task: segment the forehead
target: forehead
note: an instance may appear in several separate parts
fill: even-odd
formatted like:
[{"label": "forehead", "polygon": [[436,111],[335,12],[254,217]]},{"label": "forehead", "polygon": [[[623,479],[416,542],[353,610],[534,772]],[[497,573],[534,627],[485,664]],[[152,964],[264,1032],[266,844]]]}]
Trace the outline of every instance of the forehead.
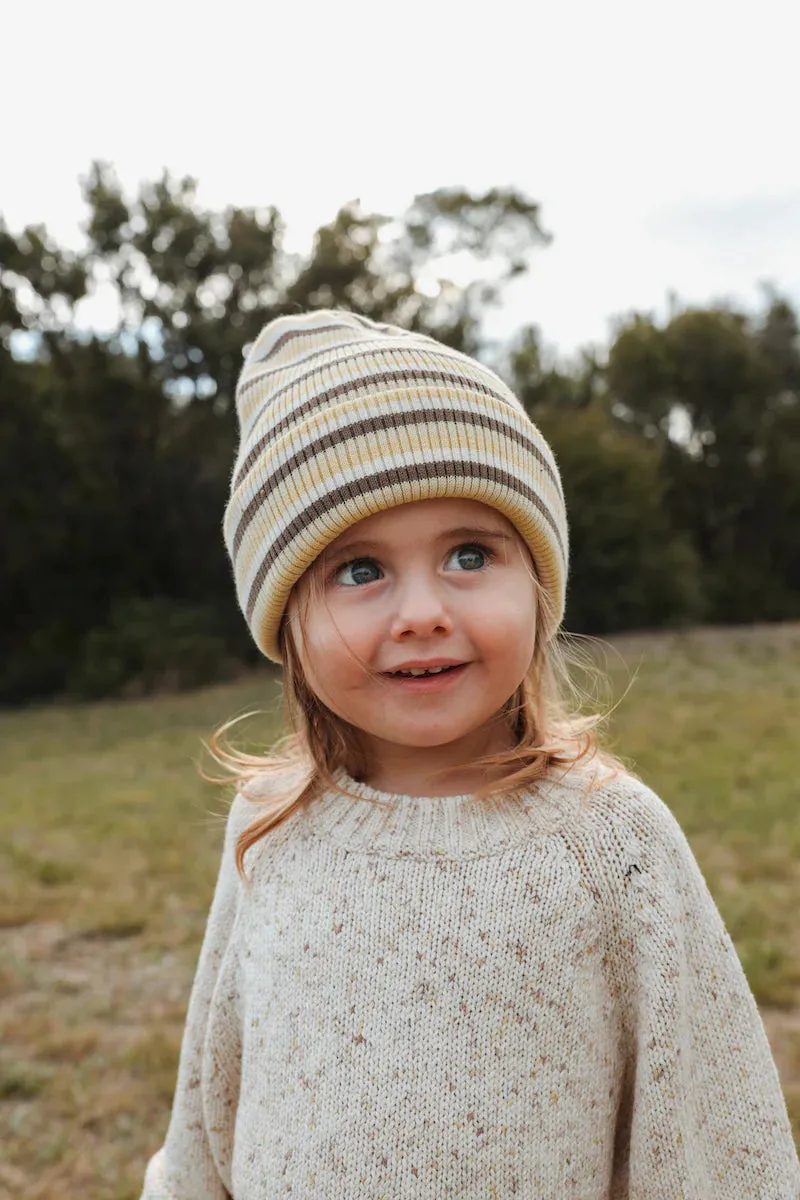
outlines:
[{"label": "forehead", "polygon": [[499,511],[479,501],[445,498],[406,503],[387,509],[356,522],[329,544],[326,553],[333,553],[351,544],[367,542],[393,544],[417,541],[420,537],[433,538],[451,529],[483,531],[518,536],[512,523]]}]

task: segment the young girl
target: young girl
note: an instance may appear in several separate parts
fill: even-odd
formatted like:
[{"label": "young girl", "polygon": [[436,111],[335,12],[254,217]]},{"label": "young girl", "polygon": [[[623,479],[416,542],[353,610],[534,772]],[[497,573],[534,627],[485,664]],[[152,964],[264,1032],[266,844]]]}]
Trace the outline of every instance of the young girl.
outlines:
[{"label": "young girl", "polygon": [[236,392],[242,437],[224,524],[239,600],[258,647],[282,667],[293,731],[272,758],[237,759],[240,790],[229,812],[221,867],[191,995],[169,1130],[146,1170],[143,1200],[257,1200],[339,1198],[610,1200],[789,1200],[800,1196],[800,1167],[770,1046],[737,954],[682,830],[663,800],[596,744],[595,718],[572,716],[563,698],[568,678],[558,638],[568,574],[568,529],[559,472],[550,448],[510,390],[487,367],[428,338],[342,311],[317,311],[270,322],[249,352]]}]

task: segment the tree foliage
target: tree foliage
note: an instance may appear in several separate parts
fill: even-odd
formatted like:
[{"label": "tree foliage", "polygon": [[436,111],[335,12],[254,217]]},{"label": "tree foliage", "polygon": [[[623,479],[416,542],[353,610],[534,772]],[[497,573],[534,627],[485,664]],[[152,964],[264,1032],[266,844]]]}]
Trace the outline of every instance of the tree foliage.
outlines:
[{"label": "tree foliage", "polygon": [[[796,316],[787,302],[773,295],[764,315],[756,321],[727,308],[691,309],[675,314],[662,330],[639,316],[622,328],[610,350],[607,373],[612,411],[625,423],[658,445],[665,502],[673,528],[689,537],[703,566],[709,620],[720,623],[786,619],[800,614],[800,557],[795,534],[800,525],[800,341]],[[681,442],[669,437],[669,425],[677,413],[688,431]]]},{"label": "tree foliage", "polygon": [[[164,174],[127,196],[110,164],[95,161],[81,183],[88,214],[82,250],[61,248],[41,224],[14,233],[0,220],[0,465],[5,483],[5,520],[0,526],[0,701],[12,702],[65,689],[91,695],[162,685],[190,686],[256,656],[236,604],[220,529],[236,442],[233,395],[243,353],[267,320],[309,308],[339,306],[427,333],[458,349],[481,356],[481,318],[549,241],[536,203],[512,189],[442,189],[418,196],[399,217],[367,212],[352,200],[319,229],[306,256],[285,251],[283,218],[275,207],[205,210],[198,202],[196,180]],[[567,492],[573,549],[567,626],[590,634],[701,619],[728,621],[800,616],[800,562],[795,543],[800,514],[800,355],[796,314],[785,300],[773,294],[758,321],[722,308],[676,312],[663,328],[641,314],[620,325],[606,360],[587,350],[569,371],[545,361],[536,327],[523,328],[510,349],[508,379],[555,449]],[[107,333],[88,332],[85,311],[100,288],[118,297],[118,318]]]},{"label": "tree foliage", "polygon": [[[188,681],[187,640],[195,628],[197,657],[208,664],[209,627],[223,639],[219,667],[255,653],[235,604],[220,528],[236,441],[233,398],[243,352],[266,321],[281,314],[335,305],[423,331],[463,350],[475,349],[480,315],[546,236],[539,230],[537,205],[513,191],[474,194],[452,188],[416,197],[407,214],[393,219],[347,203],[317,234],[306,258],[285,252],[283,221],[275,208],[208,211],[199,206],[195,180],[164,174],[127,197],[111,165],[95,161],[81,184],[88,212],[82,252],[61,249],[40,225],[15,235],[0,223],[0,384],[3,390],[0,460],[8,484],[7,519],[0,532],[3,567],[0,700],[16,700],[71,685],[90,694],[119,687],[128,673],[157,677],[141,649],[146,613],[158,613],[157,626],[180,631],[158,642],[166,676]],[[101,285],[118,296],[118,321],[109,335],[81,333],[81,307]],[[419,274],[458,252],[475,258],[475,279],[469,286],[455,286],[443,273],[437,288],[418,288]],[[499,262],[500,273],[489,279],[481,264]],[[512,229],[514,262],[507,262],[507,240]]]}]

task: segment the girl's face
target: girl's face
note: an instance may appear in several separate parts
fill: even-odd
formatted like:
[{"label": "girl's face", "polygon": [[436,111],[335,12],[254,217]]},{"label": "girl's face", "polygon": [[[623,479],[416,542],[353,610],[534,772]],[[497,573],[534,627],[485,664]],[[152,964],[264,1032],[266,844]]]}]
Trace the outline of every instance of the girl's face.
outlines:
[{"label": "girl's face", "polygon": [[[382,790],[426,795],[426,780],[432,771],[511,747],[509,727],[494,717],[519,686],[533,658],[536,614],[532,563],[527,547],[510,522],[498,511],[478,501],[446,498],[407,503],[363,519],[344,532],[320,556],[294,588],[288,609],[297,650],[310,689],[336,714],[361,730],[372,767],[368,783]],[[426,685],[392,679],[389,671],[442,659],[465,666]],[[469,769],[452,776],[441,795],[469,787]],[[294,614],[305,608],[305,637]],[[313,574],[317,595],[310,589]]]}]

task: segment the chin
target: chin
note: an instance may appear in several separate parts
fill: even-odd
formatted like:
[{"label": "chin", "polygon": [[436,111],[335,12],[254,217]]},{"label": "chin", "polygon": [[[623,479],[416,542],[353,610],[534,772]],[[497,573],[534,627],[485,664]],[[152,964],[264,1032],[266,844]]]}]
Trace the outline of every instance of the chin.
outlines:
[{"label": "chin", "polygon": [[410,730],[405,731],[399,730],[395,727],[391,730],[370,730],[373,736],[385,742],[415,748],[430,748],[443,747],[468,736],[473,731],[470,729],[457,729],[442,731],[432,731],[428,729]]}]

